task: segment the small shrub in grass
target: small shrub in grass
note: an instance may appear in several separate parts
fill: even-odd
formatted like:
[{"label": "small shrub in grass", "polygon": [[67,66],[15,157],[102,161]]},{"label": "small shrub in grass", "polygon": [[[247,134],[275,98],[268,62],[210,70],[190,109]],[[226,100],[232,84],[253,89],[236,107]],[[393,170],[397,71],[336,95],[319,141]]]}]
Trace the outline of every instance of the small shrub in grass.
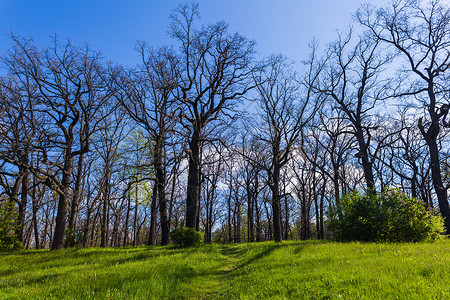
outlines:
[{"label": "small shrub in grass", "polygon": [[410,242],[431,241],[439,238],[443,230],[443,221],[441,217],[435,213],[418,200],[408,196],[396,189],[388,189],[380,195],[370,192],[363,195],[357,192],[346,195],[342,198],[339,204],[332,213],[334,217],[330,225],[336,232],[337,239],[343,241],[375,241],[398,242]]},{"label": "small shrub in grass", "polygon": [[333,214],[337,217],[331,222],[330,227],[336,231],[336,239],[342,241],[351,241],[355,240],[368,242],[378,240],[383,225],[381,209],[377,196],[373,193],[367,193],[365,196],[356,191],[352,193],[344,195],[340,201],[339,205],[335,208],[337,212]]},{"label": "small shrub in grass", "polygon": [[13,207],[14,204],[9,202],[3,203],[5,204],[0,203],[0,251],[8,251],[19,250],[24,248],[23,244],[20,242],[14,232],[18,227],[16,224],[16,218],[14,214]]},{"label": "small shrub in grass", "polygon": [[441,216],[436,214],[433,209],[427,208],[426,204],[414,198],[408,196],[404,193],[396,189],[389,189],[382,193],[379,197],[381,201],[381,206],[384,221],[380,239],[389,242],[411,242],[430,241],[438,239],[444,230],[443,220]]},{"label": "small shrub in grass", "polygon": [[177,228],[179,229],[174,230],[170,233],[170,237],[175,246],[183,248],[192,247],[201,245],[201,243],[203,239],[203,235],[199,232],[192,228],[190,228],[182,226],[183,227]]}]

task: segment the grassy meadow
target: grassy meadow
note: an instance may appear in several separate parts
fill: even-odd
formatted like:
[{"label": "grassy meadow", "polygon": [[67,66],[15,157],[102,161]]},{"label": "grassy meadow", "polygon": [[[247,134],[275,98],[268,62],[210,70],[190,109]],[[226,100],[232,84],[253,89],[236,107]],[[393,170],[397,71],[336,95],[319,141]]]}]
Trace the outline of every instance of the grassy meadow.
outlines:
[{"label": "grassy meadow", "polygon": [[0,299],[450,299],[450,238],[433,243],[407,244],[344,243],[328,242],[285,242],[278,244],[271,242],[249,244],[211,245],[188,249],[176,249],[165,247],[101,248],[68,249],[56,251],[24,251],[9,253],[0,253]]}]

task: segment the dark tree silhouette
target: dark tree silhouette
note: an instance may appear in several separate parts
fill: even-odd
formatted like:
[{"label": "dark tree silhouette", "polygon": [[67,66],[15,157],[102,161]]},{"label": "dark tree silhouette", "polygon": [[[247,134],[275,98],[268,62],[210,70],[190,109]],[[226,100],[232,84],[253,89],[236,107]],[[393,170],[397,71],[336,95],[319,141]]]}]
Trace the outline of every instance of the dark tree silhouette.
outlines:
[{"label": "dark tree silhouette", "polygon": [[413,95],[417,98],[429,116],[418,119],[418,126],[429,148],[431,172],[434,188],[438,199],[440,212],[445,219],[445,226],[448,232],[450,228],[450,209],[447,194],[442,179],[440,155],[438,145],[439,134],[441,130],[441,121],[446,122],[443,118],[448,110],[448,103],[444,102],[449,91],[447,82],[450,65],[450,11],[446,3],[436,0],[425,2],[406,0],[395,0],[390,7],[375,11],[371,6],[365,6],[357,12],[358,21],[368,28],[377,41],[392,46],[405,61],[405,66],[402,70],[404,74],[410,76],[408,81],[401,75],[401,87],[395,92],[396,96],[409,96]]},{"label": "dark tree silhouette", "polygon": [[188,156],[188,173],[186,211],[186,227],[198,228],[198,215],[200,202],[202,145],[208,138],[205,129],[207,125],[221,118],[227,118],[230,111],[239,99],[249,91],[253,86],[250,80],[252,61],[254,50],[254,43],[239,34],[229,34],[227,25],[221,22],[198,28],[194,26],[199,16],[198,11],[198,5],[184,5],[179,6],[172,16],[172,23],[170,29],[170,35],[179,43],[179,50],[177,64],[180,71],[178,84],[179,92],[178,100],[183,110],[180,116],[183,124],[189,135]]}]

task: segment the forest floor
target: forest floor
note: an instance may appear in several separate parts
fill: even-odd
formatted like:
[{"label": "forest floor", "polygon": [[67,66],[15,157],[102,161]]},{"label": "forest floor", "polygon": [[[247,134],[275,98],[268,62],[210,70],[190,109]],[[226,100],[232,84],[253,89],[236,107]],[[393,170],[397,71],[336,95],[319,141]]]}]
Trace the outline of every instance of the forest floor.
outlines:
[{"label": "forest floor", "polygon": [[343,243],[312,241],[276,244],[272,242],[246,244],[210,245],[188,249],[175,249],[167,247],[101,248],[77,248],[54,251],[41,250],[22,251],[10,253],[0,253],[0,299],[238,299],[431,299],[450,299],[450,238],[432,243],[409,244]]}]

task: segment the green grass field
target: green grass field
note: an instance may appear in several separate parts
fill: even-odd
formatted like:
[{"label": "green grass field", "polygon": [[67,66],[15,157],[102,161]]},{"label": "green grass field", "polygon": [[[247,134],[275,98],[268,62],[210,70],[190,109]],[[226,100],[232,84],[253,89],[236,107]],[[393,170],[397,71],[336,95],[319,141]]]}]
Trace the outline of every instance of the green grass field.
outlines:
[{"label": "green grass field", "polygon": [[183,250],[159,247],[69,249],[57,251],[25,251],[0,254],[0,299],[217,299],[406,299],[450,299],[450,239],[433,243],[413,244],[373,244],[322,242],[285,242],[277,244],[271,242],[250,244],[212,245]]}]

